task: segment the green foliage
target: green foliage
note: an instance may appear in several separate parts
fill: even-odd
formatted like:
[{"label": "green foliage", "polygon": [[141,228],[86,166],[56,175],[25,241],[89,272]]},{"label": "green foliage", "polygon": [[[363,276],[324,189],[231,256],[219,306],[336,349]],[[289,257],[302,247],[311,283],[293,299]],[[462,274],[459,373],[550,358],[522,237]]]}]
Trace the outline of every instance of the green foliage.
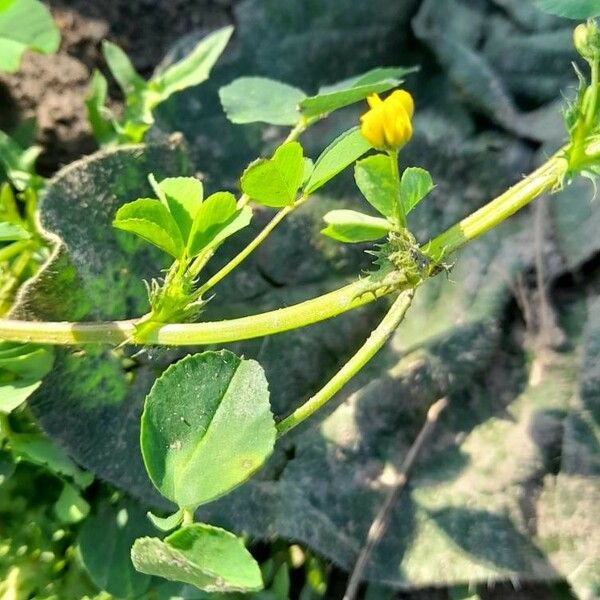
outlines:
[{"label": "green foliage", "polygon": [[299,120],[298,104],[307,96],[302,90],[280,82],[261,77],[242,77],[219,89],[220,100],[228,119],[233,123],[240,124],[260,122],[276,125],[295,125]]},{"label": "green foliage", "polygon": [[105,106],[107,86],[106,80],[99,71],[94,72],[86,104],[89,120],[97,140],[102,145],[127,142],[138,143],[142,141],[146,133],[154,123],[153,111],[174,94],[202,83],[208,78],[213,67],[225,48],[233,32],[233,27],[225,27],[211,34],[199,42],[187,56],[157,73],[147,82],[136,71],[126,54],[115,44],[105,41],[103,45],[103,54],[111,72],[124,94],[126,107],[121,123],[116,119]]},{"label": "green foliage", "polygon": [[431,176],[426,170],[418,167],[410,167],[403,172],[400,183],[400,201],[406,214],[413,210],[421,200],[423,200],[432,190],[434,186]]},{"label": "green foliage", "polygon": [[178,509],[176,512],[166,517],[159,517],[155,515],[151,512],[148,512],[147,515],[153,525],[158,529],[164,532],[172,531],[172,530],[177,528],[181,525],[184,515],[183,509]]},{"label": "green foliage", "polygon": [[79,533],[77,544],[79,555],[90,577],[99,589],[104,590],[119,598],[139,597],[150,585],[150,577],[137,571],[130,560],[130,549],[136,538],[150,533],[151,527],[141,507],[136,502],[124,500],[114,505],[105,504],[98,513],[86,519]]},{"label": "green foliage", "polygon": [[52,19],[49,10],[39,0],[4,0],[0,4],[0,71],[11,72],[18,71],[23,53],[27,50],[31,50],[44,54],[51,54],[57,51],[60,43],[60,34]]},{"label": "green foliage", "polygon": [[27,343],[23,344],[6,342],[0,342],[0,413],[9,413],[21,405],[41,384],[43,377],[52,369],[53,359],[53,349],[49,347],[43,347]]},{"label": "green foliage", "polygon": [[191,510],[224,494],[250,477],[263,463],[272,451],[275,439],[275,427],[270,409],[267,383],[262,369],[256,362],[240,359],[230,352],[223,351],[219,353],[210,352],[189,356],[168,368],[155,383],[147,397],[141,426],[141,446],[145,464],[150,478],[161,494],[182,508]]},{"label": "green foliage", "polygon": [[352,104],[364,99],[371,94],[384,92],[400,85],[403,81],[402,77],[416,69],[396,67],[375,68],[368,72],[345,81],[322,88],[317,95],[303,99],[299,104],[299,110],[305,118],[309,119],[321,117],[331,112]]},{"label": "green foliage", "polygon": [[35,163],[41,151],[41,147],[37,146],[33,146],[25,149],[20,146],[18,142],[2,131],[0,131],[0,178],[5,178],[13,184],[17,190],[22,191],[27,188],[38,188],[42,180],[36,175],[35,168]]},{"label": "green foliage", "polygon": [[134,565],[141,572],[191,584],[203,590],[210,592],[254,591],[263,587],[260,569],[239,538],[220,528],[200,523],[183,527],[163,540],[147,537],[136,540],[131,553]]},{"label": "green foliage", "polygon": [[327,224],[326,228],[322,230],[322,233],[338,241],[354,243],[358,242],[373,241],[381,238],[391,231],[393,227],[388,220],[363,214],[356,211],[344,209],[340,209],[331,211],[325,215],[324,219]]},{"label": "green foliage", "polygon": [[343,133],[332,142],[321,154],[315,163],[314,168],[304,188],[305,194],[310,194],[315,192],[348,166],[352,164],[366,152],[372,148],[369,143],[363,136],[358,127],[355,127]]},{"label": "green foliage", "polygon": [[21,226],[17,224],[5,222],[0,222],[0,242],[16,241],[21,240],[26,240],[31,238],[31,234],[27,230]]},{"label": "green foliage", "polygon": [[74,486],[66,482],[59,497],[54,506],[55,513],[60,522],[67,524],[72,524],[80,522],[88,516],[90,510],[90,506],[87,501],[83,498],[79,490]]},{"label": "green foliage", "polygon": [[535,4],[541,9],[551,14],[574,19],[583,19],[600,15],[600,3],[596,0],[534,0]]},{"label": "green foliage", "polygon": [[260,159],[251,164],[242,175],[240,184],[242,191],[255,201],[266,206],[275,207],[282,207],[292,204],[304,179],[305,167],[302,148],[298,142],[288,142],[277,149],[271,159]]},{"label": "green foliage", "polygon": [[390,158],[384,154],[375,154],[357,162],[355,166],[354,175],[356,183],[366,200],[380,213],[387,218],[395,218],[397,207],[398,189]]}]

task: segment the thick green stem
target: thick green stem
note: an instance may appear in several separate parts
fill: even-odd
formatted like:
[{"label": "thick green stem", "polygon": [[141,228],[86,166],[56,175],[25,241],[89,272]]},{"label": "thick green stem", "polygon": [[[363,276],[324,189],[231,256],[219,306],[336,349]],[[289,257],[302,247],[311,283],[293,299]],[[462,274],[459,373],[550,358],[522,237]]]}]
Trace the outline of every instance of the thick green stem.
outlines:
[{"label": "thick green stem", "polygon": [[[223,343],[270,335],[320,322],[368,303],[389,292],[383,288],[373,293],[371,280],[364,279],[314,299],[281,309],[231,320],[190,324],[172,324],[162,325],[148,335],[145,343],[164,345],[202,345]],[[424,245],[423,250],[436,261],[441,260],[467,243],[500,223],[546,191],[550,190],[561,184],[567,167],[563,149],[530,175],[491,202]],[[119,344],[133,335],[135,321],[127,321],[100,323],[61,323],[0,320],[0,339],[64,345],[91,343]]]},{"label": "thick green stem", "polygon": [[287,417],[277,424],[278,436],[281,436],[307,419],[321,408],[353,377],[366,365],[383,346],[402,321],[412,301],[414,294],[414,290],[408,290],[400,294],[376,329],[372,331],[369,337],[360,348],[326,384],[306,402]]}]

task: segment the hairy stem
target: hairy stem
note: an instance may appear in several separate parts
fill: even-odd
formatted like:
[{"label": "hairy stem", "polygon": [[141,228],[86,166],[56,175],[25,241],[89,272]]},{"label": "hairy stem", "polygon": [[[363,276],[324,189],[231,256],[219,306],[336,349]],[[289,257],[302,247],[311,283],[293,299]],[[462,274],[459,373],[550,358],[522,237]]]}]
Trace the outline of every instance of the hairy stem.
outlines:
[{"label": "hairy stem", "polygon": [[[320,322],[373,301],[392,290],[383,289],[366,294],[371,289],[369,279],[364,279],[319,297],[285,308],[231,320],[190,324],[167,324],[159,327],[148,336],[144,343],[166,345],[200,345],[222,343],[270,335]],[[492,201],[424,245],[422,249],[436,262],[441,260],[467,243],[497,225],[545,192],[561,185],[567,166],[563,148],[538,169]],[[36,322],[0,320],[0,339],[65,345],[89,343],[121,343],[133,335],[135,321],[120,321],[103,323]]]},{"label": "hairy stem", "polygon": [[364,367],[383,346],[402,321],[412,301],[414,294],[414,290],[408,290],[400,294],[376,329],[372,331],[369,337],[361,347],[325,385],[306,402],[287,417],[277,424],[278,436],[281,436],[307,419],[321,408],[355,375]]}]

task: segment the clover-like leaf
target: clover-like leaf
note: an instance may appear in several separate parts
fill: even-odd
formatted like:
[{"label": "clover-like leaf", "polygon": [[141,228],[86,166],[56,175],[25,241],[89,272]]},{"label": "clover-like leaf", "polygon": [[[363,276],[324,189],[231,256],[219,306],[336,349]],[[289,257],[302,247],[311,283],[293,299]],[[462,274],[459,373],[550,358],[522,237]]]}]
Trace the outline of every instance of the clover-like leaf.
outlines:
[{"label": "clover-like leaf", "polygon": [[248,206],[237,210],[235,197],[229,192],[217,192],[207,198],[201,206],[195,218],[189,238],[187,250],[188,255],[192,257],[207,249],[215,247],[227,238],[248,225],[252,217],[252,210]]},{"label": "clover-like leaf", "polygon": [[299,106],[302,113],[306,118],[317,117],[362,100],[371,94],[385,92],[399,85],[402,81],[401,76],[414,70],[400,67],[390,67],[386,68],[377,68],[354,78],[321,89],[319,94],[300,101]]},{"label": "clover-like leaf", "polygon": [[232,122],[238,124],[257,122],[262,122],[275,125],[295,125],[301,117],[298,108],[299,103],[306,98],[306,94],[300,89],[278,81],[261,77],[242,77],[219,89],[220,100],[228,119]]},{"label": "clover-like leaf", "polygon": [[184,246],[182,237],[176,221],[165,206],[159,201],[147,198],[142,198],[124,205],[117,211],[113,224],[115,228],[134,233],[143,239],[160,248],[175,258],[179,258],[183,252]]},{"label": "clover-like leaf", "polygon": [[393,226],[388,220],[377,217],[373,217],[353,210],[340,209],[331,211],[323,217],[328,226],[322,230],[323,234],[336,240],[343,242],[355,243],[376,240],[386,235],[393,230]]},{"label": "clover-like leaf", "polygon": [[268,207],[283,207],[293,203],[304,178],[305,166],[302,148],[298,142],[288,142],[277,149],[271,159],[260,159],[251,164],[242,175],[241,182],[241,190],[255,201]]},{"label": "clover-like leaf", "polygon": [[149,178],[151,185],[161,201],[168,209],[178,226],[184,241],[189,238],[193,222],[201,207],[203,198],[203,186],[201,181],[193,177],[177,177],[164,179],[158,184],[152,175]]},{"label": "clover-like leaf", "polygon": [[141,445],[145,466],[152,482],[164,496],[182,508],[193,509],[224,494],[248,479],[263,463],[271,453],[275,442],[275,427],[270,408],[268,386],[263,370],[256,361],[240,359],[230,351],[208,352],[186,357],[168,368],[154,384],[146,399],[141,428]]},{"label": "clover-like leaf", "polygon": [[44,54],[51,54],[58,50],[60,39],[60,34],[49,11],[43,3],[37,0],[3,0],[0,4],[0,71],[13,72],[18,69],[24,52],[29,49]]},{"label": "clover-like leaf", "polygon": [[200,41],[192,51],[186,57],[162,70],[150,80],[150,87],[158,96],[154,104],[163,102],[173,94],[188,88],[198,85],[208,79],[212,69],[224,50],[233,32],[233,26],[227,26],[212,33]]},{"label": "clover-like leaf", "polygon": [[395,215],[396,204],[399,200],[399,193],[391,162],[390,156],[386,154],[376,154],[356,162],[354,176],[358,187],[368,202],[385,217],[391,218]]},{"label": "clover-like leaf", "polygon": [[310,177],[304,188],[307,194],[312,193],[321,187],[340,172],[359,158],[369,150],[371,146],[361,133],[359,127],[355,127],[343,133],[330,144],[321,154],[315,163],[314,168]]},{"label": "clover-like leaf", "polygon": [[406,214],[413,210],[417,204],[429,194],[434,187],[433,181],[429,172],[424,169],[417,167],[410,167],[405,170],[402,175],[400,185],[400,200],[402,203]]},{"label": "clover-like leaf", "polygon": [[163,541],[157,538],[146,537],[136,540],[131,552],[132,561],[138,571],[171,580],[190,584],[207,592],[243,592],[260,590],[263,586],[262,578],[259,566],[239,538],[224,529],[201,523],[194,523],[173,533]]}]

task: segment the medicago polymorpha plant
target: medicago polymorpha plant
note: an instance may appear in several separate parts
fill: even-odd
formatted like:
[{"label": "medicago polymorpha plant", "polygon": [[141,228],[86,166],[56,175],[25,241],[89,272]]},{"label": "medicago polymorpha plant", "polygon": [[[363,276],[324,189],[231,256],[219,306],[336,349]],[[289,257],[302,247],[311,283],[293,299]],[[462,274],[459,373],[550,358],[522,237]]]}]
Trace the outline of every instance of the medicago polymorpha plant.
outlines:
[{"label": "medicago polymorpha plant", "polygon": [[[267,378],[260,364],[225,350],[191,354],[165,368],[147,396],[141,422],[141,451],[148,476],[160,494],[177,508],[167,517],[149,516],[162,535],[144,536],[133,543],[132,556],[136,568],[145,573],[187,583],[207,591],[251,591],[263,588],[260,569],[240,538],[222,528],[194,521],[197,509],[238,487],[262,467],[279,439],[321,409],[379,351],[408,313],[414,296],[430,278],[448,275],[455,252],[545,193],[560,190],[580,175],[594,179],[600,166],[598,80],[600,37],[594,21],[576,28],[574,43],[591,70],[590,82],[582,78],[576,99],[564,109],[569,141],[534,171],[488,204],[433,238],[419,242],[411,231],[411,211],[428,196],[436,183],[421,165],[399,171],[398,155],[412,138],[415,101],[407,89],[398,89],[410,69],[391,67],[375,69],[310,96],[298,88],[260,77],[242,77],[221,89],[220,96],[226,114],[233,123],[263,122],[291,128],[287,137],[269,156],[257,159],[239,177],[239,197],[226,188],[205,196],[203,181],[192,177],[160,178],[148,173],[153,196],[135,199],[116,210],[113,223],[123,241],[134,235],[163,251],[172,264],[148,282],[148,312],[133,320],[106,322],[34,322],[7,320],[0,322],[6,371],[13,373],[22,356],[37,360],[36,380],[50,367],[45,348],[40,355],[35,344],[84,346],[110,344],[120,351],[123,346],[180,346],[213,345],[266,336],[320,322],[387,296],[393,298],[390,308],[365,342],[329,381],[289,415],[272,415]],[[344,287],[299,304],[236,319],[212,322],[202,320],[207,303],[220,301],[214,288],[259,247],[286,217],[313,199],[315,193],[350,165],[365,202],[364,211],[337,209],[325,214],[323,234],[341,243],[371,243],[372,268]],[[97,75],[88,109],[99,141],[104,144],[141,140],[152,123],[152,109],[180,87],[171,83],[177,65],[145,83],[115,46],[105,45],[105,55],[127,98],[123,120],[114,119],[104,108],[105,83]],[[339,109],[365,100],[369,104],[357,125],[335,138],[314,161],[307,157],[301,142],[304,132]],[[211,275],[205,275],[210,261],[252,221],[257,204],[277,211],[256,237]],[[215,62],[232,32],[228,28],[208,38],[210,62]],[[198,76],[182,80],[193,86],[203,80]]]}]

